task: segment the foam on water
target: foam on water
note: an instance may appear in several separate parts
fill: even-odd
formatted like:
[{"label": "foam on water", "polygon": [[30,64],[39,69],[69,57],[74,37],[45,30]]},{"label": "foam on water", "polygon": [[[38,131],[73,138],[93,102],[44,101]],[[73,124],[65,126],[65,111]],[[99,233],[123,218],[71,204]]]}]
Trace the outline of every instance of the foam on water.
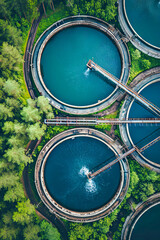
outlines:
[{"label": "foam on water", "polygon": [[85,76],[87,77],[89,75],[90,69],[88,67],[84,73]]},{"label": "foam on water", "polygon": [[84,166],[80,169],[79,174],[84,177],[85,175],[86,177],[89,172],[89,169],[85,166]]},{"label": "foam on water", "polygon": [[85,188],[87,192],[94,193],[98,190],[97,189],[95,181],[91,179],[92,180],[88,180],[86,183]]}]

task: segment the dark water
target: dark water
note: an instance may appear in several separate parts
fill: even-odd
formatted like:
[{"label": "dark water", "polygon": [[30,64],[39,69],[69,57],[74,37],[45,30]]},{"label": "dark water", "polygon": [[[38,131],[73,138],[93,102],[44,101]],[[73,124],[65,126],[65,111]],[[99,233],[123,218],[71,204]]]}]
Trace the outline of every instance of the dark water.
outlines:
[{"label": "dark water", "polygon": [[45,169],[45,179],[47,188],[51,195],[58,203],[67,208],[71,210],[82,211],[88,211],[99,208],[108,202],[113,196],[119,185],[120,181],[120,167],[119,163],[115,164],[112,168],[107,170],[89,181],[86,175],[87,172],[92,169],[96,166],[109,158],[115,154],[103,143],[93,138],[87,137],[77,137],[74,139],[66,140],[55,148],[51,153],[48,158]]},{"label": "dark water", "polygon": [[125,0],[126,4],[126,10],[128,17],[129,20],[132,26],[137,33],[139,35],[145,40],[149,42],[149,43],[158,47],[160,47],[160,1],[158,0]]},{"label": "dark water", "polygon": [[86,65],[89,60],[93,57],[95,62],[116,76],[120,78],[121,70],[121,62],[118,50],[111,40],[103,33],[93,28],[82,26],[68,28],[58,33],[54,36],[51,39],[47,44],[42,55],[41,67],[44,81],[47,87],[54,96],[65,103],[74,105],[81,106],[97,103],[99,99],[102,100],[108,96],[113,90],[115,86],[113,86],[100,76],[98,76],[95,72],[89,71],[88,73]]},{"label": "dark water", "polygon": [[131,237],[131,240],[159,240],[160,238],[160,220],[159,222],[160,216],[160,204],[157,205],[153,207],[143,214],[141,218],[140,218],[136,224]]},{"label": "dark water", "polygon": [[[133,141],[138,147],[142,147],[148,143],[159,136],[160,136],[160,125],[156,126],[147,124],[149,125],[140,125],[142,126],[136,125],[129,125],[129,130],[131,137]],[[158,82],[150,85],[144,89],[141,93],[142,97],[143,96],[159,107],[160,107],[160,82]],[[131,108],[131,110],[129,116],[131,118],[154,118],[157,116],[154,116],[151,112],[147,110],[142,106],[138,103],[134,102]],[[153,145],[143,152],[143,155],[150,160],[156,163],[160,163],[160,141]]]}]

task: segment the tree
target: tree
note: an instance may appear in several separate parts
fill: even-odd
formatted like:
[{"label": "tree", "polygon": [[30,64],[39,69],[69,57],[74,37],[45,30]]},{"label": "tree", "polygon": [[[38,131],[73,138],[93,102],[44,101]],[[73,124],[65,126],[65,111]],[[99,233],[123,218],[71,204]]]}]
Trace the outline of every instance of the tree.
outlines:
[{"label": "tree", "polygon": [[73,10],[72,11],[73,15],[77,15],[78,13],[78,9],[77,4],[74,4]]},{"label": "tree", "polygon": [[27,106],[29,106],[33,108],[36,107],[36,101],[30,98],[28,99],[27,100]]},{"label": "tree", "polygon": [[139,178],[137,174],[135,174],[137,173],[133,171],[131,175],[131,179],[130,184],[132,190],[135,186],[136,186],[139,181]]},{"label": "tree", "polygon": [[48,99],[43,96],[39,96],[37,100],[37,105],[40,109],[41,113],[47,113],[45,114],[52,113],[53,114],[52,119],[54,116],[51,105],[50,104]]},{"label": "tree", "polygon": [[12,212],[9,211],[7,212],[3,215],[3,220],[4,224],[8,225],[11,224],[12,220]]},{"label": "tree", "polygon": [[106,16],[105,20],[108,22],[108,21],[112,21],[115,17],[117,13],[117,7],[116,9],[115,5],[107,5],[105,10]]},{"label": "tree", "polygon": [[0,104],[0,119],[6,120],[8,118],[12,118],[14,115],[12,111],[14,109],[11,107],[9,107],[4,104]]},{"label": "tree", "polygon": [[11,149],[8,149],[6,150],[4,155],[9,162],[15,163],[19,165],[22,164],[27,165],[27,163],[31,163],[33,160],[32,161],[31,157],[26,156],[25,151],[26,150],[22,147],[13,146]]},{"label": "tree", "polygon": [[8,97],[5,99],[6,106],[11,107],[13,107],[15,109],[19,109],[21,106],[20,102],[16,99]]},{"label": "tree", "polygon": [[32,223],[33,224],[29,224],[24,230],[24,239],[27,240],[34,240],[32,239],[36,240],[40,239],[38,236],[39,231],[40,233],[40,228],[39,226]]},{"label": "tree", "polygon": [[19,231],[16,227],[15,229],[15,226],[8,226],[4,225],[0,230],[0,239],[7,240],[11,240],[16,239],[17,236]]},{"label": "tree", "polygon": [[94,227],[93,229],[92,227],[88,225],[85,225],[73,223],[71,225],[71,230],[69,234],[69,239],[71,240],[75,240],[79,239],[88,240],[92,235],[94,231]]},{"label": "tree", "polygon": [[9,24],[8,23],[8,22],[1,19],[0,20],[0,44],[3,44],[1,43],[6,42],[11,45],[15,47],[20,50],[22,43],[21,31],[19,30],[15,27]]},{"label": "tree", "polygon": [[5,19],[6,19],[10,16],[11,12],[10,14],[10,9],[8,9],[7,4],[8,3],[4,0],[0,0],[0,16]]},{"label": "tree", "polygon": [[141,59],[141,53],[137,48],[136,50],[132,52],[132,60],[134,61],[139,59],[140,57]]},{"label": "tree", "polygon": [[141,59],[140,62],[141,67],[145,69],[149,69],[151,65],[151,62],[149,60],[145,59]]},{"label": "tree", "polygon": [[14,123],[14,130],[15,134],[22,135],[23,135],[23,138],[26,132],[26,128],[25,124],[17,122],[16,120]]},{"label": "tree", "polygon": [[39,139],[38,140],[44,135],[44,133],[46,128],[46,124],[45,126],[43,123],[42,128],[39,123],[36,123],[32,125],[28,125],[30,126],[26,129],[26,133],[27,132],[30,139],[31,140]]},{"label": "tree", "polygon": [[39,113],[37,108],[34,108],[30,106],[26,106],[28,107],[23,107],[22,112],[21,110],[22,119],[27,122],[36,122],[41,120],[41,118],[40,113]]},{"label": "tree", "polygon": [[6,93],[10,96],[12,96],[16,98],[20,97],[21,91],[20,86],[16,81],[12,80],[8,80],[4,83],[4,87],[3,88]]},{"label": "tree", "polygon": [[28,0],[24,1],[24,4],[23,4],[25,8],[25,13],[26,11],[25,17],[30,21],[35,18],[36,18],[40,15],[39,14],[37,6],[38,4],[37,5],[37,0]]},{"label": "tree", "polygon": [[18,202],[16,206],[17,210],[17,211],[13,213],[13,221],[23,225],[28,223],[31,222],[35,212],[34,207],[35,206],[31,205],[29,199],[28,200],[20,202]]},{"label": "tree", "polygon": [[23,199],[25,199],[24,190],[22,184],[19,182],[18,181],[15,185],[9,188],[8,189],[6,192],[4,196],[4,201],[14,202],[19,201]]},{"label": "tree", "polygon": [[22,57],[16,47],[12,46],[5,42],[3,42],[1,50],[0,63],[0,67],[1,65],[2,70],[8,69],[12,71],[12,70],[15,71],[19,71],[19,66],[23,61]]},{"label": "tree", "polygon": [[42,239],[47,240],[45,239],[50,240],[59,240],[61,239],[60,234],[56,228],[51,225],[53,224],[48,223],[48,222],[44,220],[42,221],[40,226],[43,233],[42,238]]},{"label": "tree", "polygon": [[7,188],[15,185],[17,182],[19,178],[16,174],[15,172],[6,172],[1,176],[0,177],[0,189],[3,188]]},{"label": "tree", "polygon": [[13,146],[17,148],[22,147],[23,147],[25,143],[24,138],[25,137],[21,138],[19,136],[15,136],[13,135],[8,139],[8,143],[12,148]]},{"label": "tree", "polygon": [[4,123],[4,127],[3,125],[2,129],[4,133],[4,134],[13,133],[14,129],[14,123],[11,121],[7,121],[5,122]]}]

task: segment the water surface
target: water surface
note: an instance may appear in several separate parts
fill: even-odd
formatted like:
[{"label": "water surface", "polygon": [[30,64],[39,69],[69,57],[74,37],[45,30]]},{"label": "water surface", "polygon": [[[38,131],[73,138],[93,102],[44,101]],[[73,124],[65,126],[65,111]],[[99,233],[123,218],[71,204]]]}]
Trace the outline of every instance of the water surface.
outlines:
[{"label": "water surface", "polygon": [[159,240],[160,238],[160,221],[159,223],[160,215],[160,204],[157,205],[151,208],[142,215],[136,224],[131,237],[131,240]]},{"label": "water surface", "polygon": [[[160,136],[160,125],[156,126],[158,125],[152,124],[154,125],[148,124],[149,125],[144,124],[141,125],[129,125],[129,131],[132,139],[134,143],[135,144],[140,148],[147,144],[149,142]],[[160,107],[160,82],[159,82],[151,84],[142,90],[140,94],[146,98],[159,107]],[[129,115],[130,118],[153,118],[157,117],[149,111],[143,106],[136,102],[134,102],[131,108]],[[160,141],[153,145],[143,152],[143,155],[150,160],[156,163],[160,163]]]},{"label": "water surface", "polygon": [[104,99],[111,94],[115,87],[103,77],[92,71],[87,70],[86,64],[91,58],[98,64],[119,78],[121,73],[121,62],[119,53],[117,48],[108,36],[101,32],[93,28],[82,26],[78,26],[74,27],[70,27],[61,31],[51,38],[47,44],[42,55],[41,65],[41,69],[44,81],[47,87],[54,96],[65,103],[73,105],[82,106],[96,103],[100,100]]},{"label": "water surface", "polygon": [[120,181],[120,167],[119,163],[116,164],[109,169],[97,176],[91,180],[88,180],[86,174],[92,169],[99,164],[110,158],[110,157],[115,155],[105,144],[100,141],[93,138],[87,137],[77,137],[73,139],[66,140],[56,147],[50,154],[47,161],[44,173],[46,185],[48,190],[51,195],[58,203],[67,208],[71,210],[79,211],[80,212],[93,210],[98,208],[102,206],[108,202],[114,195],[119,185]]},{"label": "water surface", "polygon": [[141,37],[148,42],[153,45],[160,47],[160,0],[125,0],[126,10],[128,18],[132,26],[137,33]]}]

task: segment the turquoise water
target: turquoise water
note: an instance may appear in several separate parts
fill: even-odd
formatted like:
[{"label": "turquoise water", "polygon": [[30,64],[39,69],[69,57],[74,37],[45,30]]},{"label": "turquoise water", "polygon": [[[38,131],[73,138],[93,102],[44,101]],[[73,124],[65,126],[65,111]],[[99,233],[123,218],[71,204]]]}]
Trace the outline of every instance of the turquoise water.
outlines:
[{"label": "turquoise water", "polygon": [[86,63],[93,57],[95,62],[100,65],[113,74],[118,77],[120,77],[121,71],[121,62],[118,50],[111,40],[103,33],[93,28],[82,26],[78,26],[65,29],[53,36],[47,44],[42,55],[41,64],[41,69],[44,81],[47,87],[54,96],[65,103],[73,105],[82,106],[96,103],[100,100],[102,100],[112,93],[115,87],[109,82],[107,83],[105,79],[94,72],[87,70]]},{"label": "turquoise water", "polygon": [[[135,144],[139,147],[146,145],[146,144],[159,136],[160,136],[160,126],[150,125],[144,125],[138,126],[140,125],[133,126],[135,125],[129,125],[129,131],[132,139],[134,143]],[[160,107],[160,96],[159,92],[160,88],[160,82],[158,82],[150,85],[141,91],[141,95],[143,96],[159,107]],[[151,112],[147,110],[137,102],[134,102],[131,108],[129,115],[130,118],[154,118],[157,116],[154,116]],[[156,163],[160,163],[160,141],[153,145],[143,152],[143,155],[150,160]]]},{"label": "turquoise water", "polygon": [[153,45],[160,47],[160,1],[158,0],[125,0],[126,10],[128,18],[132,26],[137,33],[141,37],[148,42]]},{"label": "turquoise water", "polygon": [[160,215],[160,204],[157,205],[153,207],[143,214],[136,224],[131,237],[131,240],[159,240],[160,238],[160,221],[159,223]]},{"label": "turquoise water", "polygon": [[100,141],[93,138],[87,137],[77,137],[73,139],[66,140],[56,147],[50,154],[47,160],[44,172],[44,175],[47,188],[50,194],[58,203],[67,208],[71,210],[79,211],[80,212],[93,210],[98,208],[102,206],[108,202],[113,197],[115,193],[118,188],[120,181],[120,167],[119,163],[115,164],[112,168],[108,169],[91,180],[88,180],[86,175],[90,170],[94,168],[99,164],[110,158],[114,154],[105,144]]}]

